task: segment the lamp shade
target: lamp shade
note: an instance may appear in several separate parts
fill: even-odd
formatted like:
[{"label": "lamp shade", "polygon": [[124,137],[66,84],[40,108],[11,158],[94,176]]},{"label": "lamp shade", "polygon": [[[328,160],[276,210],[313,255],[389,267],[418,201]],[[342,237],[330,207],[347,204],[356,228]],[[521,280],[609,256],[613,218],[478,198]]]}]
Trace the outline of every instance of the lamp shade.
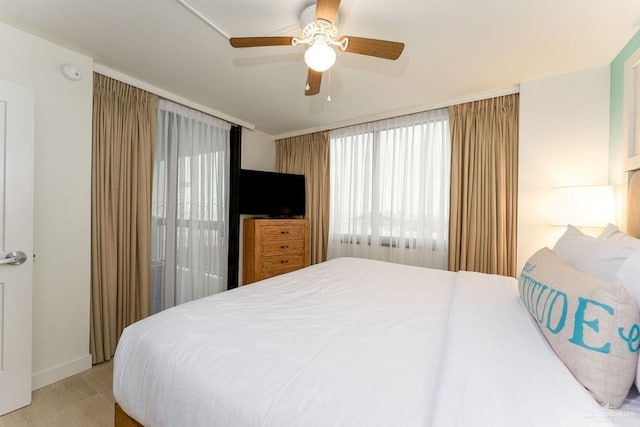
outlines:
[{"label": "lamp shade", "polygon": [[315,43],[310,47],[308,48],[304,55],[305,61],[308,67],[318,72],[323,72],[332,67],[336,59],[336,54],[334,49],[330,46],[324,43]]},{"label": "lamp shade", "polygon": [[564,226],[571,224],[576,226],[589,227],[604,227],[609,223],[615,222],[614,198],[613,187],[609,186],[572,186],[570,187],[561,187],[553,188],[552,193],[552,202],[550,208],[550,224]]}]

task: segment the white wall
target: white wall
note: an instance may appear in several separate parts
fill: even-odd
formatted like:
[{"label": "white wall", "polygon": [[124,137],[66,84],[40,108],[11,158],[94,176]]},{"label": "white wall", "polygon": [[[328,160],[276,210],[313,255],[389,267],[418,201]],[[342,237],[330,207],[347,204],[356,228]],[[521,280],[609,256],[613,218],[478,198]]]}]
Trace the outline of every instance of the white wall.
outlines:
[{"label": "white wall", "polygon": [[[241,160],[241,168],[246,169],[269,171],[276,171],[276,156],[274,139],[270,136],[259,131],[242,128],[242,135]],[[239,264],[238,284],[242,285],[243,259],[243,228],[244,218],[251,216],[241,215],[240,219]]]},{"label": "white wall", "polygon": [[276,156],[274,139],[270,136],[259,131],[242,128],[242,135],[241,160],[241,168],[246,169],[269,171],[276,171]]},{"label": "white wall", "polygon": [[[91,367],[89,351],[90,247],[90,186],[92,122],[92,59],[0,23],[0,79],[32,88],[35,92],[35,176],[34,249],[36,256],[34,265],[33,332],[33,387],[37,388]],[[65,63],[75,64],[83,74],[83,80],[76,82],[68,81],[60,74],[60,66]]]},{"label": "white wall", "polygon": [[550,193],[553,187],[576,185],[608,185],[609,114],[610,74],[608,65],[592,69],[583,70],[569,74],[521,84],[520,89],[519,177],[518,194],[518,272],[533,253],[544,246],[552,247],[564,229],[548,225]]}]

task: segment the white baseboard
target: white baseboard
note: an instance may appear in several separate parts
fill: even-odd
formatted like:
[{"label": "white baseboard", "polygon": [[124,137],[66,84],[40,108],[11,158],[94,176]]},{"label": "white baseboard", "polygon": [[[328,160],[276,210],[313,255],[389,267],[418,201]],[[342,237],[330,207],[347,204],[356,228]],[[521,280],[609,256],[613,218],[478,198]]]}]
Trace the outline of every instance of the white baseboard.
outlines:
[{"label": "white baseboard", "polygon": [[92,364],[92,358],[90,354],[88,355],[48,369],[43,370],[32,375],[32,390],[36,390],[91,368]]}]

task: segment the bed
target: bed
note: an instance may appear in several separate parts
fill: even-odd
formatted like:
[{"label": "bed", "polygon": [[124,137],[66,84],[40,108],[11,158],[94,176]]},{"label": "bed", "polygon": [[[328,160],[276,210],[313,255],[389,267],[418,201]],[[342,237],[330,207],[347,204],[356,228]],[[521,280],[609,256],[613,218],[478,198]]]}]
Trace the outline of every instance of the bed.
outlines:
[{"label": "bed", "polygon": [[[531,313],[526,280],[462,271],[456,273],[353,258],[340,258],[169,309],[126,328],[119,342],[114,361],[114,389],[117,426],[403,426],[640,426],[640,398],[634,385],[618,409],[603,407],[580,381],[558,348],[554,348],[544,329]],[[640,177],[630,184],[630,194],[640,188]],[[588,333],[593,320],[582,319]]]},{"label": "bed", "polygon": [[130,326],[121,337],[114,363],[114,393],[119,406],[131,418],[146,426],[336,426],[460,426],[481,425],[532,426],[639,425],[640,403],[631,393],[622,411],[603,409],[574,378],[548,345],[521,303],[515,279],[469,272],[453,273],[359,259],[339,258],[279,277],[176,307]]}]

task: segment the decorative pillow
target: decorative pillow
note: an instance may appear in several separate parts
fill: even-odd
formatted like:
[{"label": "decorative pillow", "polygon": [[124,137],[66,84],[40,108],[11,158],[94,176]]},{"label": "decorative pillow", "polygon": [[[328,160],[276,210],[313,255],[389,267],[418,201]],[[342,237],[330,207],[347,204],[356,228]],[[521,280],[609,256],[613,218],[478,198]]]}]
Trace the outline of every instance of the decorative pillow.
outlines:
[{"label": "decorative pillow", "polygon": [[[640,311],[640,251],[630,256],[621,267],[618,273],[618,283],[625,288],[635,302],[636,306]],[[640,358],[635,382],[637,388],[640,389]]]},{"label": "decorative pillow", "polygon": [[640,239],[634,238],[619,230],[617,226],[613,224],[608,224],[601,233],[598,237],[599,240],[604,240],[613,241],[622,245],[626,247],[635,249],[640,251]]},{"label": "decorative pillow", "polygon": [[576,269],[596,278],[613,283],[617,281],[617,275],[618,271],[624,262],[636,249],[629,248],[612,241],[602,239],[598,239],[586,235],[572,225],[568,225],[566,231],[557,242],[554,247],[554,251],[562,260]]},{"label": "decorative pillow", "polygon": [[527,261],[519,279],[520,295],[524,304],[537,323],[552,348],[574,376],[593,396],[599,403],[608,407],[619,407],[623,402],[636,376],[640,338],[640,313],[624,288],[619,285],[600,281],[568,266],[551,249],[545,248],[540,250]]}]

